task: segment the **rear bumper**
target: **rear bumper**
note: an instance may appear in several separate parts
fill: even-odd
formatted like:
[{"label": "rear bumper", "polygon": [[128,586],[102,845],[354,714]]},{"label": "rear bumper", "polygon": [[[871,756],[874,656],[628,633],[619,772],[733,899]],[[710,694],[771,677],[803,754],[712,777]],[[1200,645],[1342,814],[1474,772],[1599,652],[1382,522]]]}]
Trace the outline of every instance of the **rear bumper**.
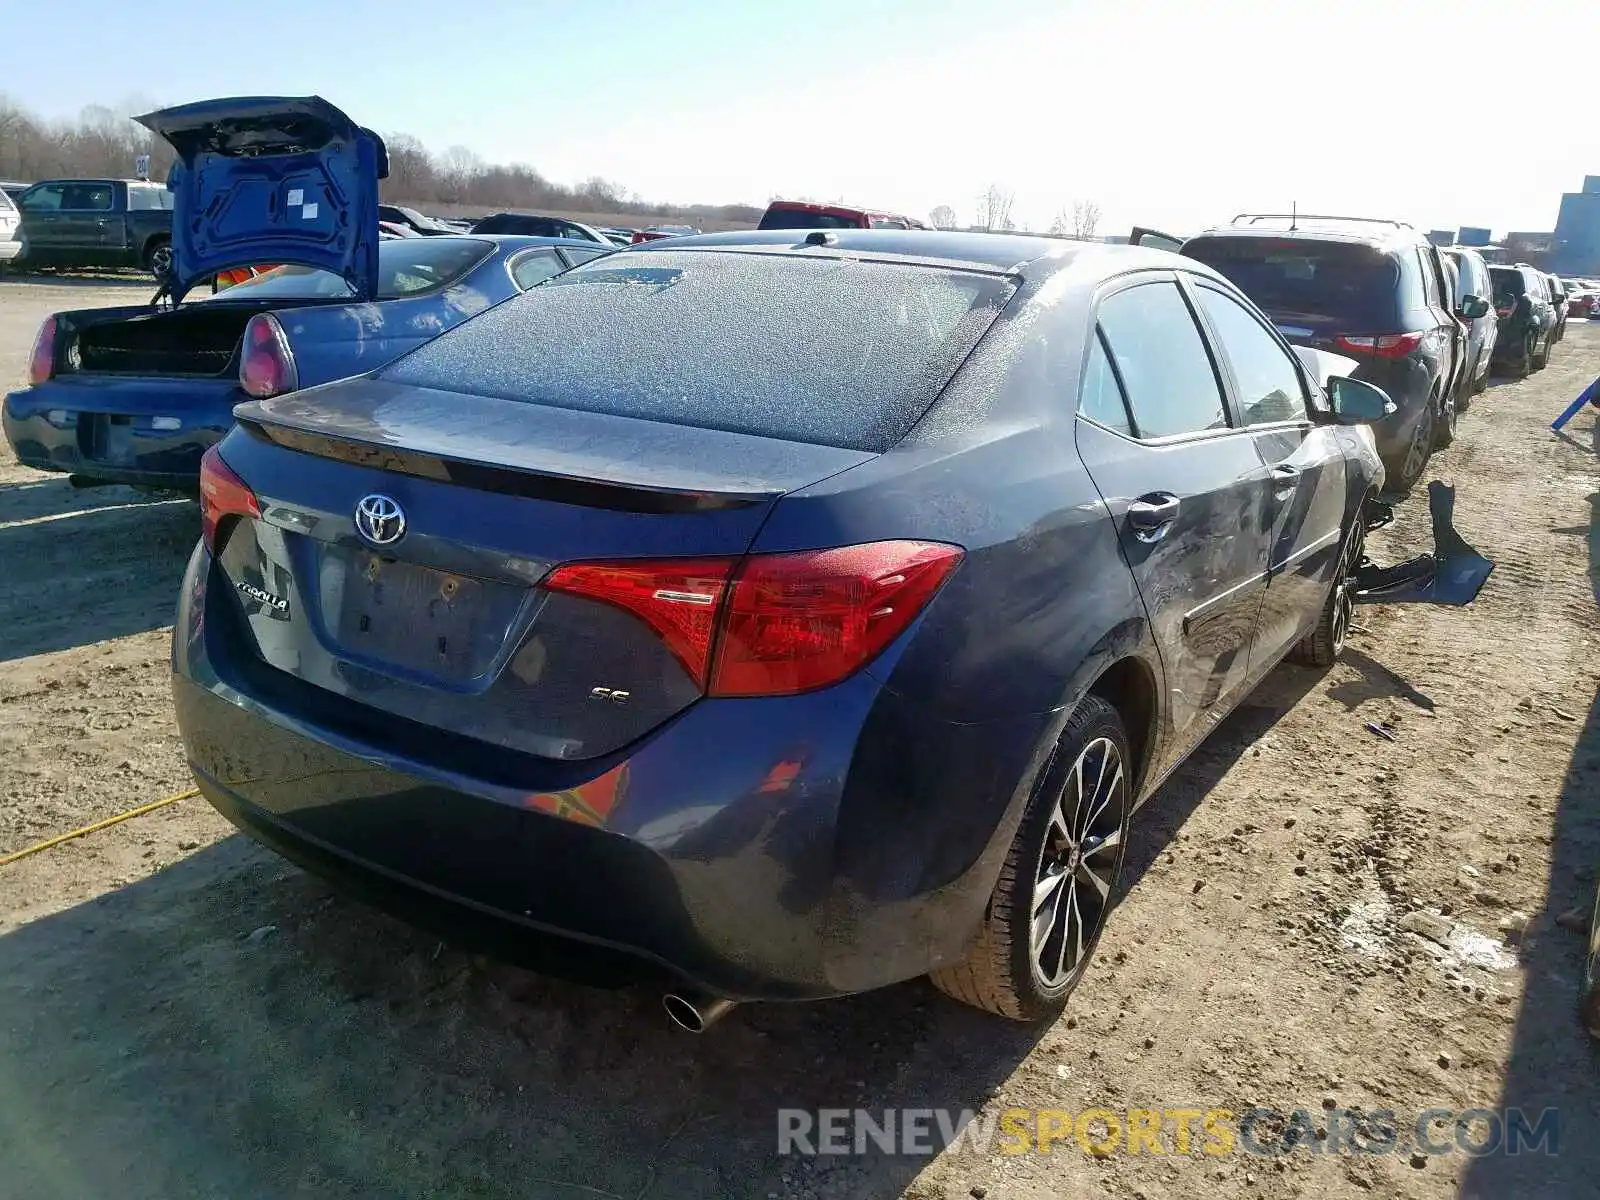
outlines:
[{"label": "rear bumper", "polygon": [[[175,381],[170,389],[151,395],[149,382],[144,382],[139,404],[129,404],[126,390],[113,381],[103,390],[89,383],[51,382],[9,393],[0,404],[0,425],[20,464],[40,470],[67,473],[112,482],[196,491],[201,456],[232,427],[233,387],[210,381]],[[177,429],[155,429],[157,416],[180,423]]]},{"label": "rear bumper", "polygon": [[971,727],[934,721],[865,672],[821,693],[760,700],[703,700],[616,756],[561,764],[482,746],[470,762],[426,753],[427,730],[348,702],[320,706],[304,684],[235,652],[225,617],[206,607],[211,558],[198,547],[186,578],[174,635],[175,704],[186,752],[202,792],[228,819],[287,857],[411,920],[510,959],[541,967],[574,949],[639,961],[717,994],[742,999],[806,999],[856,992],[910,978],[960,957],[986,906],[1051,716]]}]

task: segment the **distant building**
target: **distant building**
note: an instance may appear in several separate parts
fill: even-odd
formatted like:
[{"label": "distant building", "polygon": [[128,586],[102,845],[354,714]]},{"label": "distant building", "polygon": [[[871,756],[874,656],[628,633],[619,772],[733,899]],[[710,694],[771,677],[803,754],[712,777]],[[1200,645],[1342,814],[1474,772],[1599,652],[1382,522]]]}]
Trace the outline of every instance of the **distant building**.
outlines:
[{"label": "distant building", "polygon": [[1490,245],[1492,241],[1492,229],[1481,227],[1460,227],[1457,236],[1457,244],[1470,247],[1481,247]]},{"label": "distant building", "polygon": [[1584,274],[1600,273],[1600,176],[1585,176],[1582,192],[1563,194],[1550,254],[1551,268],[1559,273]]},{"label": "distant building", "polygon": [[1455,243],[1456,235],[1454,231],[1448,230],[1434,230],[1428,232],[1427,237],[1434,246],[1447,247]]}]

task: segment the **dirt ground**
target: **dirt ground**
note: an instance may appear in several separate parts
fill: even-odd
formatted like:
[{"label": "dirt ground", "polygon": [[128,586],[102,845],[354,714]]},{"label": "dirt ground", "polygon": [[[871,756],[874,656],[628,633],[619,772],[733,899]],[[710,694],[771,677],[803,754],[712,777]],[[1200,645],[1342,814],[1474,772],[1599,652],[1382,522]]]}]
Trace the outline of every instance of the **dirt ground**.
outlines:
[{"label": "dirt ground", "polygon": [[[1471,609],[1365,609],[1346,660],[1328,674],[1282,667],[1144,809],[1110,930],[1066,1017],[1046,1029],[1015,1027],[960,1009],[920,983],[829,1004],[743,1008],[698,1040],[668,1028],[653,990],[588,990],[469,957],[340,896],[240,836],[194,799],[0,868],[0,1196],[22,1198],[532,1197],[664,1200],[710,1197],[990,1198],[1373,1197],[1558,1200],[1600,1194],[1598,1063],[1572,1014],[1584,938],[1556,917],[1592,902],[1600,856],[1600,664],[1596,652],[1600,471],[1591,412],[1556,439],[1546,424],[1600,369],[1600,328],[1577,323],[1545,372],[1480,396],[1432,474],[1458,483],[1457,526],[1499,566]],[[198,529],[191,505],[142,501],[123,489],[81,491],[18,467],[0,449],[0,854],[187,787],[168,699],[168,626],[180,570]],[[1402,1131],[1425,1108],[1559,1109],[1558,1155],[1222,1155],[1083,1152],[1071,1139],[1042,1154],[776,1156],[778,1108],[1196,1108],[1303,1107],[1320,1120],[1324,1104],[1396,1111]],[[0,385],[20,381],[36,321],[52,309],[131,301],[140,288],[0,282]],[[1427,515],[1418,499],[1372,547],[1389,558],[1426,547]]]}]

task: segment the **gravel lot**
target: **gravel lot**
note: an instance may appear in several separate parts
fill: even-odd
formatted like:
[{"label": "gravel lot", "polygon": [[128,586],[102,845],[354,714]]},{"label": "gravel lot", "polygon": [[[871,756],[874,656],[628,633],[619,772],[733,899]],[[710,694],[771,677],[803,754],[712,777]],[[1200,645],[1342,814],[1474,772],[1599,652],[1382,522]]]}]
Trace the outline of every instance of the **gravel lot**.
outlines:
[{"label": "gravel lot", "polygon": [[[669,1029],[652,991],[583,989],[467,956],[350,901],[249,843],[193,799],[0,869],[0,1196],[22,1199],[371,1196],[690,1197],[1246,1197],[1567,1198],[1594,1194],[1600,1166],[1596,1060],[1571,1011],[1584,939],[1555,918],[1592,901],[1600,852],[1600,668],[1594,645],[1600,560],[1595,418],[1586,412],[1557,440],[1545,425],[1600,369],[1600,327],[1577,322],[1545,372],[1480,396],[1432,474],[1459,484],[1458,527],[1499,566],[1471,610],[1365,609],[1347,659],[1328,674],[1282,667],[1144,811],[1120,906],[1068,1017],[1046,1029],[1015,1028],[960,1009],[919,983],[832,1004],[742,1009],[699,1040]],[[21,468],[0,452],[0,854],[188,787],[168,700],[167,630],[177,583],[199,522],[191,504],[142,500],[124,489],[82,491]],[[1203,1155],[1089,1154],[1068,1140],[1044,1155],[776,1157],[778,1107],[1150,1107],[1323,1109],[1324,1102],[1397,1112],[1402,1130],[1427,1107],[1561,1109],[1558,1156]],[[54,309],[141,301],[149,287],[0,281],[0,385],[20,382],[37,321]],[[1427,518],[1420,499],[1373,546],[1391,559],[1426,547]],[[1431,940],[1400,926],[1414,909],[1445,913]],[[1374,720],[1395,728],[1393,744],[1363,729]]]}]

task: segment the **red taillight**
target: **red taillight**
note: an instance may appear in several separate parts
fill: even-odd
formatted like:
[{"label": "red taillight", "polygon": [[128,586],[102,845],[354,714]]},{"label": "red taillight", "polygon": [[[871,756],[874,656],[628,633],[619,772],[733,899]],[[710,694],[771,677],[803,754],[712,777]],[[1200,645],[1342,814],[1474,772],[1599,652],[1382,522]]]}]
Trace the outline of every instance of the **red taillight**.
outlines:
[{"label": "red taillight", "polygon": [[894,541],[796,553],[752,555],[743,559],[666,560],[574,564],[556,569],[544,585],[551,590],[584,596],[622,607],[650,625],[665,641],[699,685],[712,696],[766,696],[798,693],[837,683],[867,663],[908,627],[962,558],[961,548],[936,543]]},{"label": "red taillight", "polygon": [[241,389],[255,398],[266,398],[294,390],[298,385],[296,365],[286,335],[275,317],[271,313],[253,316],[245,327],[239,372]]},{"label": "red taillight", "polygon": [[1339,336],[1334,339],[1336,346],[1347,352],[1388,358],[1404,358],[1417,349],[1425,335],[1421,333],[1374,336]]},{"label": "red taillight", "polygon": [[36,385],[46,382],[52,377],[54,369],[57,322],[55,317],[51,316],[42,323],[36,337],[30,357],[28,378],[30,383]]},{"label": "red taillight", "polygon": [[202,456],[200,474],[200,495],[202,536],[208,548],[214,551],[216,535],[220,523],[226,516],[235,515],[259,518],[262,513],[257,498],[245,483],[232,470],[221,457],[216,446],[212,446]]},{"label": "red taillight", "polygon": [[819,688],[842,680],[876,656],[916,617],[964,555],[958,547],[934,543],[893,541],[798,553],[750,556],[735,580],[722,624],[710,688],[711,695],[740,696],[791,694]]},{"label": "red taillight", "polygon": [[735,559],[677,559],[578,563],[557,568],[544,582],[545,588],[610,603],[637,616],[661,636],[699,686],[705,687],[716,621]]}]

